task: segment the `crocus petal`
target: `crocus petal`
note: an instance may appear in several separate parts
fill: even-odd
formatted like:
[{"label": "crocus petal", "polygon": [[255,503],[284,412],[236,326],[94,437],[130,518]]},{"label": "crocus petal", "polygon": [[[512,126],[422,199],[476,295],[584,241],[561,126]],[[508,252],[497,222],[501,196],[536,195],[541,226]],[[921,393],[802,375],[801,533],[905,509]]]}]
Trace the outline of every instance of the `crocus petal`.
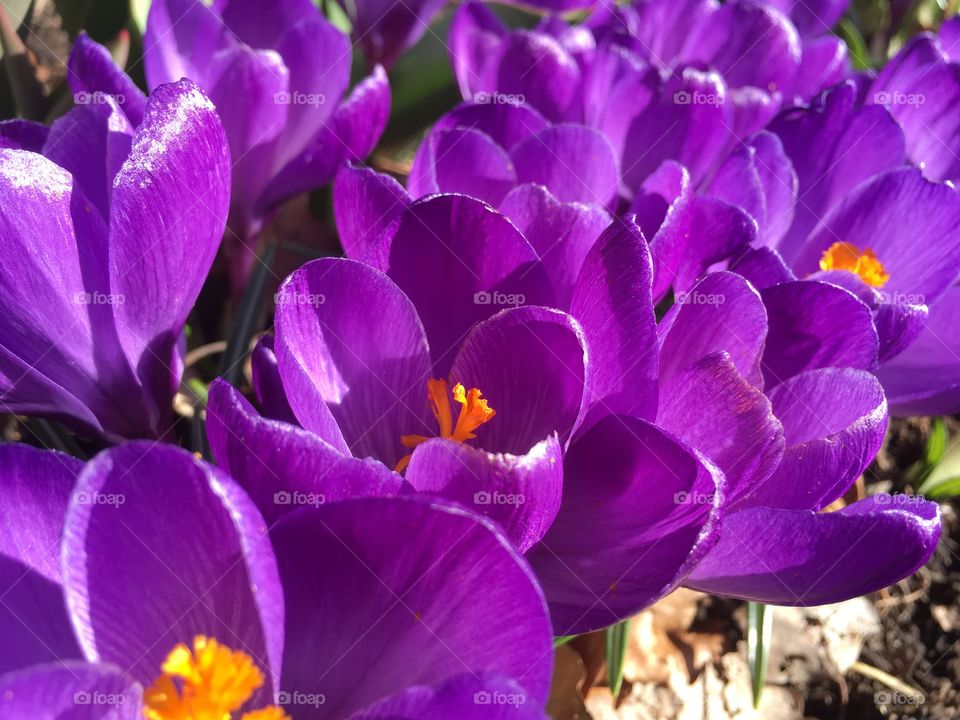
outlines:
[{"label": "crocus petal", "polygon": [[258,221],[253,216],[253,205],[269,178],[276,146],[283,132],[293,105],[282,101],[289,94],[290,72],[277,52],[273,50],[258,50],[238,43],[217,52],[217,71],[208,83],[210,98],[215,105],[228,139],[235,172],[231,199],[235,217],[231,217],[231,226],[243,234]]},{"label": "crocus petal", "polygon": [[731,111],[726,102],[726,90],[722,79],[717,73],[706,73],[687,67],[680,75],[669,78],[661,87],[658,98],[635,119],[626,137],[622,161],[622,174],[626,187],[636,189],[665,159],[674,159],[688,169],[695,183],[699,183],[716,164],[730,141]]},{"label": "crocus petal", "polygon": [[544,703],[549,688],[552,661],[550,629],[542,596],[527,566],[493,526],[461,509],[413,498],[371,498],[334,503],[289,514],[271,533],[286,591],[288,635],[282,685],[285,689],[324,694],[323,716],[341,718],[416,684],[439,683],[465,671],[499,673],[516,679],[537,703]]},{"label": "crocus petal", "polygon": [[726,477],[725,503],[729,508],[755,493],[767,480],[780,464],[784,449],[784,431],[766,396],[742,377],[726,353],[712,353],[686,369],[675,374],[661,386],[661,402],[656,422],[658,426],[673,434],[716,464]]},{"label": "crocus petal", "polygon": [[487,64],[496,54],[507,30],[485,2],[462,2],[452,16],[449,35],[449,50],[452,68],[463,97],[469,99],[482,88]]},{"label": "crocus petal", "polygon": [[611,415],[603,419],[575,442],[565,457],[563,498],[560,512],[543,541],[527,553],[548,598],[556,635],[576,634],[604,627],[628,617],[673,589],[712,543],[718,506],[720,474],[714,474],[682,445],[654,426],[635,418]]},{"label": "crocus petal", "polygon": [[[75,480],[83,464],[72,457],[50,451],[45,452],[20,444],[2,444],[0,448],[0,599],[0,634],[4,639],[4,647],[0,655],[0,674],[32,665],[81,657],[68,617],[61,584],[60,544],[66,512]],[[3,709],[3,695],[0,691],[0,709]]]},{"label": "crocus petal", "polygon": [[347,256],[367,263],[382,271],[386,271],[388,259],[381,250],[389,248],[389,243],[403,210],[411,203],[410,197],[401,185],[392,177],[368,168],[347,164],[339,171],[333,190],[333,209],[339,238]]},{"label": "crocus petal", "polygon": [[335,111],[349,84],[351,60],[351,49],[348,37],[328,22],[318,13],[312,13],[309,18],[294,25],[287,30],[276,48],[289,72],[290,102],[282,142],[278,147],[274,166],[278,169],[305,149]]},{"label": "crocus petal", "polygon": [[373,459],[357,459],[346,454],[346,447],[337,448],[312,433],[290,424],[261,417],[237,390],[221,379],[216,379],[210,388],[206,428],[212,452],[218,464],[245,489],[269,524],[283,514],[305,504],[314,505],[355,497],[387,495],[399,492],[403,479]]},{"label": "crocus petal", "polygon": [[279,289],[276,316],[276,354],[287,397],[301,424],[336,446],[339,432],[354,456],[378,458],[392,468],[406,452],[400,441],[401,434],[426,434],[432,429],[425,400],[429,367],[429,352],[424,331],[412,303],[395,284],[378,270],[348,259],[321,259],[310,262],[291,275]]},{"label": "crocus petal", "polygon": [[822,271],[811,274],[807,278],[831,283],[847,289],[867,305],[872,313],[879,340],[878,360],[881,364],[900,353],[917,339],[926,323],[929,312],[923,294],[897,291],[891,292],[882,291],[868,285],[852,272],[839,270],[837,271]]},{"label": "crocus petal", "polygon": [[72,720],[141,720],[143,713],[141,704],[142,688],[123,674],[120,669],[106,665],[71,662],[43,665],[0,677],[0,714],[6,720],[61,720],[66,717]]},{"label": "crocus petal", "polygon": [[382,66],[376,65],[370,74],[358,83],[337,109],[333,119],[339,138],[350,151],[349,159],[358,161],[364,159],[373,151],[385,128],[390,115],[391,95],[387,74]]},{"label": "crocus petal", "polygon": [[960,21],[955,15],[945,20],[940,26],[938,33],[942,46],[944,50],[953,62],[960,62]]},{"label": "crocus petal", "polygon": [[180,642],[191,643],[196,634],[215,637],[229,646],[242,647],[270,679],[260,695],[276,689],[283,647],[283,596],[265,523],[250,500],[229,477],[177,447],[135,441],[103,452],[87,464],[80,476],[66,520],[63,551],[64,587],[78,639],[88,660],[115,663],[127,669],[130,677],[146,685],[159,676],[164,657]]},{"label": "crocus petal", "polygon": [[773,411],[782,423],[786,441],[786,449],[781,465],[754,498],[754,504],[782,508],[819,510],[843,495],[867,467],[881,448],[887,426],[887,405],[880,383],[868,372],[846,368],[825,368],[801,373],[769,391]]},{"label": "crocus petal", "polygon": [[523,454],[556,431],[564,444],[579,420],[587,377],[587,350],[582,330],[573,318],[559,311],[540,307],[520,307],[506,310],[475,326],[464,341],[450,372],[451,381],[463,383],[464,388],[479,388],[497,415],[476,430],[476,445],[492,452]]},{"label": "crocus petal", "polygon": [[884,386],[893,414],[897,416],[950,414],[956,412],[960,405],[960,325],[957,319],[957,309],[960,305],[960,287],[954,286],[930,308],[930,314],[925,329],[911,346],[880,368],[877,374]]},{"label": "crocus petal", "polygon": [[932,35],[924,34],[913,38],[882,70],[870,89],[870,101],[887,107],[894,118],[904,130],[907,154],[913,162],[922,167],[926,176],[934,180],[957,180],[960,176],[960,126],[951,110],[960,100],[960,67],[950,59],[940,42]]},{"label": "crocus petal", "polygon": [[767,0],[768,4],[779,9],[787,15],[803,36],[820,35],[830,32],[847,7],[849,0]]},{"label": "crocus petal", "polygon": [[777,605],[814,605],[834,603],[876,591],[911,575],[929,559],[936,547],[941,529],[939,506],[933,502],[911,497],[901,504],[896,496],[880,495],[865,499],[836,512],[818,513],[808,510],[791,510],[760,507],[745,509],[725,517],[720,542],[696,568],[685,584],[706,592]]},{"label": "crocus petal", "polygon": [[558,199],[564,202],[578,202],[605,206],[611,204],[618,194],[619,170],[612,148],[604,137],[595,130],[576,125],[558,125],[547,129],[523,141],[511,151],[511,157],[516,168],[517,178],[520,183],[537,183],[543,185]]},{"label": "crocus petal", "polygon": [[166,403],[179,381],[179,362],[173,359],[182,329],[216,255],[226,223],[229,195],[230,157],[225,136],[212,104],[191,81],[186,80],[160,87],[150,96],[142,125],[137,129],[131,153],[116,176],[110,214],[110,290],[124,299],[113,307],[120,341],[141,383]]},{"label": "crocus petal", "polygon": [[567,49],[553,37],[534,31],[518,30],[511,33],[504,39],[487,67],[478,93],[474,93],[473,98],[479,101],[481,91],[491,95],[498,94],[517,98],[522,102],[529,103],[547,118],[555,122],[562,121],[575,97],[580,81],[580,69],[575,59]]},{"label": "crocus petal", "polygon": [[280,43],[288,29],[306,21],[313,20],[317,15],[315,6],[308,0],[277,0],[273,3],[269,14],[263,14],[261,5],[254,0],[227,0],[223,7],[222,18],[228,29],[248,45],[260,48],[273,47]]},{"label": "crocus petal", "polygon": [[722,74],[726,83],[732,87],[752,86],[772,92],[788,90],[792,85],[800,63],[801,51],[800,40],[794,27],[784,15],[766,4],[747,2],[736,2],[722,5],[714,12],[704,18],[688,37],[678,59],[691,64],[704,63]]},{"label": "crocus petal", "polygon": [[[952,186],[927,181],[916,168],[901,168],[883,173],[859,186],[828,213],[812,233],[793,263],[797,273],[804,275],[815,271],[825,250],[839,240],[873,250],[890,277],[882,292],[912,294],[916,303],[932,305],[960,274],[960,244],[943,240],[960,234],[960,197]],[[905,227],[912,229],[908,235],[902,231]]]},{"label": "crocus petal", "polygon": [[436,130],[421,144],[411,170],[408,184],[410,193],[416,197],[441,192],[464,193],[496,207],[517,181],[516,171],[509,155],[487,135],[475,129],[457,127],[449,129]]},{"label": "crocus petal", "polygon": [[773,249],[766,247],[761,247],[748,250],[740,255],[730,264],[729,269],[743,276],[758,290],[789,281],[796,280],[794,273],[789,269],[781,256]]},{"label": "crocus petal", "polygon": [[417,201],[402,215],[390,246],[388,275],[412,301],[422,321],[429,340],[435,376],[443,378],[462,339],[474,324],[490,317],[505,305],[539,304],[549,306],[556,305],[546,271],[530,244],[506,218],[475,199],[456,195],[442,195]]},{"label": "crocus petal", "polygon": [[757,224],[745,211],[714,198],[697,195],[687,198],[681,195],[671,206],[653,239],[650,246],[655,272],[653,291],[655,300],[661,299],[671,287],[678,294],[689,290],[699,276],[714,264],[746,250],[756,238]]},{"label": "crocus petal", "polygon": [[578,203],[565,203],[558,200],[543,185],[525,184],[512,189],[500,205],[500,211],[514,223],[537,252],[551,280],[559,308],[569,307],[576,280],[588,252],[611,221],[609,213],[600,207]]},{"label": "crocus petal", "polygon": [[761,292],[768,317],[768,337],[762,361],[764,381],[769,388],[805,370],[828,367],[848,367],[872,370],[876,365],[879,342],[869,307],[845,289],[819,281],[799,280],[770,287]]},{"label": "crocus petal", "polygon": [[214,53],[222,46],[221,39],[226,31],[224,24],[215,9],[198,0],[157,0],[150,5],[144,36],[144,68],[149,88],[188,77],[205,86],[213,66]]},{"label": "crocus petal", "polygon": [[453,677],[439,685],[410,687],[351,716],[350,720],[396,720],[400,718],[416,718],[420,720],[447,720],[454,717],[460,720],[544,720],[544,709],[518,684],[512,680],[488,673],[479,675],[465,673]]},{"label": "crocus petal", "polygon": [[81,33],[74,41],[68,61],[67,81],[74,96],[74,101],[81,105],[98,99],[103,95],[111,97],[120,107],[133,126],[139,125],[142,121],[146,105],[146,97],[129,76],[115,64],[108,50],[88,37],[85,33]]},{"label": "crocus petal", "polygon": [[531,448],[525,455],[495,454],[460,443],[442,439],[429,440],[415,450],[405,475],[406,479],[417,491],[437,495],[457,502],[497,522],[520,552],[524,552],[543,537],[559,509],[563,484],[562,451],[557,436],[553,435]]},{"label": "crocus petal", "polygon": [[49,127],[41,123],[20,119],[13,119],[0,122],[0,148],[7,149],[19,149],[37,153],[41,153],[49,133]]},{"label": "crocus petal", "polygon": [[727,272],[717,272],[707,276],[689,292],[677,297],[676,303],[661,322],[660,383],[664,382],[709,354],[720,352],[727,353],[736,370],[753,385],[760,386],[760,359],[767,336],[767,314],[759,293],[739,275]]},{"label": "crocus petal", "polygon": [[780,137],[785,152],[796,171],[798,182],[798,197],[794,220],[790,230],[776,248],[790,264],[803,241],[831,206],[843,198],[860,182],[884,170],[903,164],[905,158],[903,132],[886,110],[877,106],[858,107],[856,84],[849,81],[828,91],[810,106],[791,109],[783,112],[772,122],[769,129]]},{"label": "crocus petal", "polygon": [[464,102],[440,118],[434,127],[440,129],[447,129],[456,127],[471,128],[482,132],[505,150],[510,150],[523,140],[548,128],[548,123],[531,105],[514,102]]},{"label": "crocus petal", "polygon": [[782,144],[777,136],[767,132],[760,132],[748,140],[730,155],[711,181],[709,193],[720,199],[744,209],[757,221],[759,226],[758,237],[763,244],[775,246],[791,225],[793,219],[797,188],[797,179],[791,163],[784,153]]},{"label": "crocus petal", "polygon": [[361,161],[367,157],[380,139],[390,113],[390,90],[385,71],[378,65],[370,75],[358,84],[347,99],[338,107],[327,123],[301,152],[297,154],[283,167],[263,190],[255,206],[258,212],[267,212],[277,204],[293,195],[309,191],[327,184],[347,161]]},{"label": "crocus petal", "polygon": [[41,153],[71,173],[75,185],[94,206],[105,220],[109,218],[109,211],[115,176],[130,153],[132,143],[133,129],[118,105],[113,100],[108,98],[99,103],[76,107],[53,123]]},{"label": "crocus petal", "polygon": [[804,101],[809,100],[823,90],[842,81],[848,72],[849,63],[847,46],[842,38],[832,35],[826,35],[818,38],[806,39],[803,43],[801,64],[790,92],[794,97]]},{"label": "crocus petal", "polygon": [[251,366],[252,384],[258,402],[266,417],[297,424],[296,417],[291,408],[284,389],[274,348],[274,339],[272,335],[266,334],[260,338],[251,354]]},{"label": "crocus petal", "polygon": [[652,268],[650,254],[642,234],[634,223],[616,218],[591,248],[579,275],[571,305],[571,313],[583,328],[589,355],[586,407],[593,407],[591,418],[585,421],[587,426],[600,415],[617,413],[650,419],[655,415],[657,402],[658,342],[651,290]]},{"label": "crocus petal", "polygon": [[407,48],[412,47],[426,32],[433,17],[445,4],[444,0],[408,0],[402,3],[383,3],[376,0],[362,0],[358,2],[339,0],[341,4],[349,15],[354,33],[366,56],[371,63],[381,63],[388,67],[392,66]]},{"label": "crocus petal", "polygon": [[0,252],[18,262],[0,265],[0,284],[7,309],[0,317],[0,399],[10,411],[61,418],[88,432],[105,436],[150,434],[156,410],[133,378],[133,370],[116,350],[117,338],[112,316],[117,306],[106,299],[114,298],[107,277],[106,229],[103,220],[77,188],[68,173],[40,155],[18,150],[0,150],[0,183],[4,200],[0,208]]}]

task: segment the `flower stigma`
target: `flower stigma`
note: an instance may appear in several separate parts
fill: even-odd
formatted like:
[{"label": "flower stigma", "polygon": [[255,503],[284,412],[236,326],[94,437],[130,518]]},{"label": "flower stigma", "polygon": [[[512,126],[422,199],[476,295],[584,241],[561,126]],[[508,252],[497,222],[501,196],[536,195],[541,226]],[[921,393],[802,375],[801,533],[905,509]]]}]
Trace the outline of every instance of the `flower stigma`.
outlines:
[{"label": "flower stigma", "polygon": [[[192,649],[182,642],[168,654],[162,666],[162,673],[144,693],[144,715],[147,720],[232,720],[235,714],[264,683],[264,676],[249,655],[226,647],[213,638],[195,636]],[[281,707],[269,706],[261,709],[245,713],[238,720],[290,720]]]},{"label": "flower stigma", "polygon": [[[457,383],[452,390],[453,399],[462,406],[454,423],[447,382],[441,379],[429,379],[427,385],[428,402],[439,426],[439,434],[435,436],[461,443],[476,438],[474,431],[495,416],[495,410],[488,405],[488,401],[482,397],[482,392],[476,388],[466,390],[461,383]],[[410,434],[401,436],[402,445],[411,450],[432,438],[422,435]],[[397,464],[395,471],[404,472],[413,454],[407,454]]]},{"label": "flower stigma", "polygon": [[855,244],[844,242],[835,242],[824,252],[819,262],[820,269],[824,271],[841,270],[852,272],[868,285],[878,288],[882,287],[889,281],[890,276],[882,262],[878,259],[873,249],[865,248],[862,252]]}]

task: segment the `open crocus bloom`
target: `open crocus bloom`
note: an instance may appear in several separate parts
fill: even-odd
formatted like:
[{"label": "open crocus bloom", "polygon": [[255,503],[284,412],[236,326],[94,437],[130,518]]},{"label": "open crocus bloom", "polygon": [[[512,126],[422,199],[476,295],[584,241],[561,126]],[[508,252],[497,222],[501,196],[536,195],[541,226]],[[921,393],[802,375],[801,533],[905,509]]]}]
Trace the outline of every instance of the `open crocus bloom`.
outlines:
[{"label": "open crocus bloom", "polygon": [[[171,401],[182,373],[183,326],[219,247],[226,219],[229,196],[229,153],[224,132],[211,103],[195,84],[186,80],[158,87],[144,104],[120,87],[72,110],[48,128],[19,121],[0,124],[0,283],[5,310],[0,321],[0,407],[7,411],[60,419],[85,433],[111,439],[163,436],[172,423]],[[141,117],[135,129],[121,108]]]},{"label": "open crocus bloom", "polygon": [[[732,267],[761,289],[799,278],[821,280],[846,288],[870,308],[880,340],[878,371],[895,414],[952,412],[957,409],[960,374],[955,333],[950,330],[957,308],[950,300],[950,290],[960,275],[960,245],[948,239],[960,236],[960,198],[953,187],[926,179],[919,170],[905,165],[903,132],[884,107],[857,104],[857,87],[850,81],[827,92],[811,106],[787,110],[770,123],[770,133],[759,133],[741,151],[730,156],[711,184],[708,192],[745,209],[758,219],[760,231],[756,249],[735,251]],[[936,319],[925,330],[929,314]]]},{"label": "open crocus bloom", "polygon": [[244,720],[453,717],[507,717],[542,718],[551,672],[551,639],[544,601],[526,564],[492,526],[460,508],[415,497],[369,498],[305,506],[268,526],[246,494],[227,474],[174,447],[137,442],[105,451],[83,467],[71,458],[22,446],[0,446],[0,589],[5,600],[0,609],[0,714],[6,720],[44,720],[62,717],[170,720],[211,717]]},{"label": "open crocus bloom", "polygon": [[[920,497],[877,495],[834,512],[822,512],[849,489],[880,449],[887,425],[886,401],[880,384],[868,370],[875,365],[878,341],[868,307],[839,286],[813,281],[793,281],[758,290],[737,274],[721,271],[707,276],[680,299],[660,322],[660,407],[656,421],[715,462],[726,474],[728,485],[720,540],[684,583],[709,592],[780,605],[803,605],[835,602],[882,588],[916,571],[933,553],[940,535],[939,506]],[[773,455],[763,439],[779,426],[782,456]]]},{"label": "open crocus bloom", "polygon": [[[211,387],[207,429],[215,457],[247,488],[267,517],[290,511],[273,500],[276,492],[345,496],[411,489],[456,500],[495,519],[531,561],[546,590],[556,634],[581,632],[617,622],[674,588],[713,542],[722,475],[673,437],[634,412],[636,400],[650,404],[656,332],[647,274],[635,286],[638,308],[610,304],[602,283],[573,289],[577,318],[553,308],[553,285],[535,251],[511,223],[477,199],[440,194],[407,206],[377,244],[380,269],[352,260],[317,260],[294,272],[278,293],[274,370],[265,361],[258,371],[259,394],[282,389],[301,428],[259,417],[237,392],[221,381]],[[632,313],[639,325],[622,352],[637,350],[626,374],[605,370],[586,347],[587,335],[621,337],[602,328]],[[677,504],[676,493],[696,494],[703,503]],[[621,229],[615,224],[598,247],[617,242]],[[600,248],[589,264],[604,263]]]},{"label": "open crocus bloom", "polygon": [[[532,564],[549,600],[556,634],[584,631],[618,620],[681,583],[715,583],[719,593],[736,594],[739,580],[755,574],[755,595],[771,602],[816,604],[853,596],[895,582],[928,557],[940,532],[934,506],[920,502],[910,511],[883,513],[879,520],[902,528],[890,550],[899,560],[892,570],[858,552],[843,572],[814,588],[824,569],[826,538],[862,531],[839,518],[815,514],[852,485],[879,449],[887,423],[883,393],[870,371],[876,364],[878,340],[868,307],[846,290],[824,282],[793,282],[760,293],[734,272],[711,275],[657,325],[653,314],[651,257],[637,226],[616,220],[590,248],[568,294],[547,281],[547,291],[571,296],[565,312],[527,305],[495,312],[497,302],[545,301],[541,263],[513,227],[479,201],[442,194],[400,206],[378,238],[352,250],[379,269],[347,261],[315,261],[291,276],[278,298],[276,355],[261,347],[259,396],[282,389],[303,429],[259,417],[237,393],[221,382],[211,388],[208,427],[215,455],[272,513],[285,512],[271,500],[276,492],[323,492],[327,475],[338,478],[331,493],[373,493],[389,482],[406,491],[391,467],[406,466],[405,482],[420,492],[439,494],[482,509],[504,526]],[[729,565],[699,581],[698,569],[717,540],[717,511],[758,509],[783,524],[746,523],[734,542],[751,543],[753,533],[785,537],[801,528],[821,549],[799,556],[782,582],[776,570],[762,574],[763,561],[784,568],[786,560],[761,553],[755,564]],[[383,219],[391,201],[388,184],[374,181],[351,211],[357,228],[366,216]],[[827,394],[841,399],[833,413],[813,423],[810,408],[822,408]],[[474,438],[460,443],[453,435],[465,412]],[[470,407],[470,388],[480,390],[487,404]],[[453,359],[436,344],[441,339],[459,348]],[[513,267],[503,267],[509,247],[515,247]],[[724,525],[719,523],[720,553],[726,553]],[[456,417],[448,401],[460,398],[463,408]],[[444,398],[455,382],[464,390]],[[352,467],[352,479],[333,469]]]},{"label": "open crocus bloom", "polygon": [[[389,115],[390,97],[386,73],[378,66],[344,98],[350,79],[351,52],[347,37],[327,22],[310,0],[284,0],[274,3],[267,14],[257,0],[159,0],[151,4],[144,40],[146,77],[150,88],[188,76],[208,94],[223,121],[232,157],[233,179],[229,225],[232,232],[228,246],[236,281],[241,281],[255,258],[251,244],[275,205],[292,195],[329,183],[344,160],[361,160],[369,154],[380,137]],[[138,108],[142,108],[142,95],[102,48],[82,35],[74,47],[68,79],[75,93],[123,94],[126,99],[121,108],[134,126],[139,122]]]}]

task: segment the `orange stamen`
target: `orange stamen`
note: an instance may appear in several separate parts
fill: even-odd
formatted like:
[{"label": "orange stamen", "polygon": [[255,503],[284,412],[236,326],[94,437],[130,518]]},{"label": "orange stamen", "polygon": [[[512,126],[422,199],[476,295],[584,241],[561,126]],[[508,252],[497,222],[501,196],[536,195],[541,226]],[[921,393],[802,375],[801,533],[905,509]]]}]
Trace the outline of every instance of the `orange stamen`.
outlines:
[{"label": "orange stamen", "polygon": [[878,259],[873,249],[865,248],[862,252],[855,244],[844,242],[834,242],[823,254],[819,263],[820,269],[824,271],[835,270],[842,270],[854,273],[865,283],[873,287],[881,288],[889,281],[890,276],[882,262]]}]

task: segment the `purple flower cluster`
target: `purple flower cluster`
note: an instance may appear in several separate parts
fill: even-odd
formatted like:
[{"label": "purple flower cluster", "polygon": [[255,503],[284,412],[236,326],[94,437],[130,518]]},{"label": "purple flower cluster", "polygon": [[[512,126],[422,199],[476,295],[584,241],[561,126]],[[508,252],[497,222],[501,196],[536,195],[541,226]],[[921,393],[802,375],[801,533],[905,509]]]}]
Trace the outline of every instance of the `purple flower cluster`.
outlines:
[{"label": "purple flower cluster", "polygon": [[[373,69],[350,89],[351,42],[307,0],[153,0],[144,39],[147,97],[95,41],[77,38],[67,76],[78,105],[48,126],[21,120],[0,123],[0,408],[61,423],[98,452],[87,460],[19,444],[0,445],[0,712],[2,718],[338,718],[542,718],[552,675],[552,638],[598,630],[629,617],[680,586],[778,606],[832,603],[885,588],[927,562],[940,536],[939,507],[920,497],[879,494],[842,501],[881,449],[891,416],[960,411],[960,196],[960,116],[950,112],[960,94],[960,22],[912,39],[877,75],[853,72],[843,42],[829,33],[846,3],[683,0],[529,3],[547,12],[533,29],[510,29],[486,3],[463,2],[450,21],[450,61],[465,101],[430,126],[403,182],[361,164],[381,138],[389,115],[388,67],[424,32],[439,3],[344,2],[355,40]],[[220,377],[209,385],[204,418],[210,458],[178,448],[171,403],[184,375],[185,327],[219,251],[239,285],[247,278],[258,238],[282,200],[333,182],[332,213],[345,257],[313,259],[289,275],[276,291],[274,320],[250,354],[252,397]],[[586,6],[590,13],[573,24],[558,13]]]}]

